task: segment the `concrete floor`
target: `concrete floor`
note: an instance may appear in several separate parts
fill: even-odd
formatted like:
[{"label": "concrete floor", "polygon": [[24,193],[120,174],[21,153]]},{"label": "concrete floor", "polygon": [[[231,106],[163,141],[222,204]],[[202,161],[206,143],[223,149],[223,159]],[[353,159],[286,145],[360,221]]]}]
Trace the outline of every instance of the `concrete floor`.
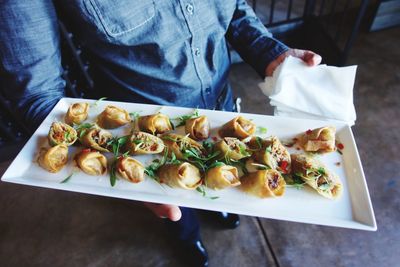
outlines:
[{"label": "concrete floor", "polygon": [[[355,103],[359,118],[353,129],[366,175],[378,225],[378,232],[367,232],[255,218],[242,216],[241,225],[237,230],[222,230],[208,220],[205,212],[200,212],[203,239],[209,251],[211,266],[347,266],[399,266],[400,258],[400,178],[399,174],[400,158],[398,153],[400,140],[400,51],[397,46],[400,39],[400,28],[380,32],[360,35],[352,51],[348,64],[359,64],[355,92]],[[172,240],[167,238],[163,224],[148,211],[136,202],[4,183],[0,183],[0,266],[183,266],[177,258],[178,252]],[[246,64],[238,64],[232,68],[231,79],[235,94],[243,99],[243,111],[271,115],[271,109],[257,87],[260,78]],[[10,162],[2,162],[0,166],[1,175]]]}]

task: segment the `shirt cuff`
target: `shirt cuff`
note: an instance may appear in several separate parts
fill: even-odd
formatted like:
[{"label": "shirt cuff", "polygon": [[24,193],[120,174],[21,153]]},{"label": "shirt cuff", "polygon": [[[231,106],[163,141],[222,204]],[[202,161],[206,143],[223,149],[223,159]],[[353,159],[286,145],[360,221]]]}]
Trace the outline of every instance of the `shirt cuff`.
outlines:
[{"label": "shirt cuff", "polygon": [[257,51],[259,51],[258,55],[258,59],[254,60],[255,66],[254,66],[259,75],[264,78],[266,76],[265,72],[268,65],[278,57],[282,54],[289,50],[290,48],[281,42],[274,38],[270,37],[259,37],[261,38],[253,48]]}]

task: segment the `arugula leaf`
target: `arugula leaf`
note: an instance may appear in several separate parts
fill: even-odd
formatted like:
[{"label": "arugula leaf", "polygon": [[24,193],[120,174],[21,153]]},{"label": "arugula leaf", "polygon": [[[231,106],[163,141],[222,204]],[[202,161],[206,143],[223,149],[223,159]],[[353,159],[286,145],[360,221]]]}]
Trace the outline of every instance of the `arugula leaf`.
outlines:
[{"label": "arugula leaf", "polygon": [[129,138],[129,136],[124,136],[120,137],[116,137],[112,139],[112,140],[107,143],[107,145],[112,146],[112,151],[115,157],[119,157],[118,156],[120,152],[120,148],[126,144]]},{"label": "arugula leaf", "polygon": [[79,138],[82,138],[84,136],[88,129],[92,128],[94,125],[95,124],[88,123],[84,123],[82,124],[74,124],[74,127],[77,132],[79,132]]},{"label": "arugula leaf", "polygon": [[71,133],[69,131],[65,131],[67,132],[64,132],[64,137],[65,141],[67,141],[68,142],[71,136]]},{"label": "arugula leaf", "polygon": [[132,120],[133,121],[137,119],[139,116],[140,118],[140,113],[143,111],[139,111],[135,112],[130,112],[129,114]]},{"label": "arugula leaf", "polygon": [[[159,182],[157,175],[157,172],[160,167],[167,163],[168,151],[167,147],[164,152],[163,157],[160,159],[154,159],[150,165],[145,168],[145,173],[151,178],[158,182]],[[172,155],[174,155],[173,152]]]},{"label": "arugula leaf", "polygon": [[257,136],[256,138],[256,142],[260,150],[262,147],[262,138]]},{"label": "arugula leaf", "polygon": [[210,164],[207,168],[207,170],[217,167],[223,166],[227,165],[223,162],[217,161],[213,162],[215,163]]},{"label": "arugula leaf", "polygon": [[172,127],[172,130],[175,130],[176,127],[175,126],[171,119],[169,119],[169,121]]},{"label": "arugula leaf", "polygon": [[110,183],[112,187],[115,186],[117,178],[116,175],[116,169],[117,159],[114,159],[113,163],[111,164],[110,171]]},{"label": "arugula leaf", "polygon": [[199,113],[198,109],[195,109],[192,114],[184,115],[174,119],[174,120],[178,120],[179,121],[177,125],[175,126],[178,127],[184,125],[185,125],[186,121],[190,119],[199,117]]},{"label": "arugula leaf", "polygon": [[71,174],[61,181],[60,183],[66,183],[70,180],[74,173],[71,173]]},{"label": "arugula leaf", "polygon": [[287,185],[285,186],[290,186],[294,187],[299,190],[304,188],[305,183],[301,178],[302,173],[295,173],[297,174],[289,175],[283,175],[283,176],[285,180]]},{"label": "arugula leaf", "polygon": [[197,187],[196,190],[197,192],[201,193],[203,197],[206,197],[212,200],[218,199],[220,197],[216,196],[210,196],[212,197],[207,196],[206,189],[205,191],[205,186],[203,185],[201,185]]},{"label": "arugula leaf", "polygon": [[322,175],[326,175],[325,169],[322,167],[321,167],[317,169],[318,173]]},{"label": "arugula leaf", "polygon": [[92,104],[93,107],[97,107],[98,104],[102,101],[108,98],[106,97],[101,97],[101,98],[96,101],[96,102]]},{"label": "arugula leaf", "polygon": [[267,128],[260,126],[257,127],[257,132],[261,134],[266,134],[267,132]]},{"label": "arugula leaf", "polygon": [[247,157],[251,155],[247,150],[245,146],[240,144],[239,146],[239,150],[240,154],[246,157]]},{"label": "arugula leaf", "polygon": [[203,142],[202,145],[206,150],[207,152],[211,152],[213,149],[214,144],[211,142],[206,140],[206,141]]}]

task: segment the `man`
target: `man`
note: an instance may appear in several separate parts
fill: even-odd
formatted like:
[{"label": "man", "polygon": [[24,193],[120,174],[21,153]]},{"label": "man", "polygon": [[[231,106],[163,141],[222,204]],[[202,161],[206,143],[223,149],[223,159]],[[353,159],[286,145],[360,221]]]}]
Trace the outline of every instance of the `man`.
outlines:
[{"label": "man", "polygon": [[[84,45],[94,62],[98,73],[96,77],[96,90],[99,96],[106,96],[113,100],[226,110],[233,110],[232,94],[227,80],[230,63],[228,43],[262,76],[271,75],[275,68],[289,55],[301,58],[310,66],[320,64],[321,57],[312,52],[291,49],[272,37],[244,0],[215,1],[211,0],[172,0],[168,1],[142,0],[138,1],[84,0],[55,1],[59,9],[70,18],[71,26],[75,34]],[[32,129],[36,128],[60,98],[64,96],[65,81],[61,78],[60,50],[57,17],[52,0],[25,1],[21,0],[5,0],[0,9],[0,34],[1,86],[4,96],[14,104],[16,111]],[[187,255],[191,255],[191,266],[204,266],[208,264],[206,251],[200,240],[197,221],[193,210],[174,206],[147,203],[146,205],[159,217],[167,218],[178,223],[167,223],[171,232],[180,240]],[[238,226],[238,216],[223,213],[221,218],[231,227]]]}]

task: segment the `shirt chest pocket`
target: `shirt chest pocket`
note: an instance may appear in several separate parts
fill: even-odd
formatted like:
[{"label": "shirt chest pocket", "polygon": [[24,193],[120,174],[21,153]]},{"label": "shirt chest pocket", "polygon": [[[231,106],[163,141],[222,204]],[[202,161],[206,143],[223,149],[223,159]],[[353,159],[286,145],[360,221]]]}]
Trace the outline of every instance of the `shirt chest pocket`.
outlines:
[{"label": "shirt chest pocket", "polygon": [[112,43],[130,45],[128,44],[137,43],[138,38],[142,37],[149,33],[154,25],[154,18],[156,14],[156,10],[154,0],[121,0],[115,1],[93,0],[86,0],[84,3],[86,8],[92,19],[92,21],[97,29],[98,33]]}]

